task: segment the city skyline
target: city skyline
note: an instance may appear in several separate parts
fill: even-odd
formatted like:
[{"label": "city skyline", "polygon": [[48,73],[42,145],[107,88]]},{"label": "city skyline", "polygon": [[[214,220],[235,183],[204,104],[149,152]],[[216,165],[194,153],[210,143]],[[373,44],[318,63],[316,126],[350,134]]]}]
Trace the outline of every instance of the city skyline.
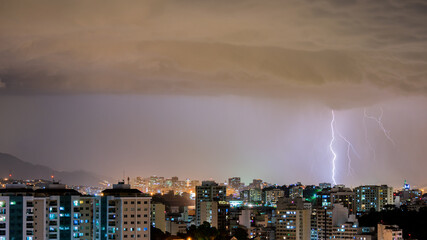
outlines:
[{"label": "city skyline", "polygon": [[242,1],[213,3],[205,1],[145,1],[128,4],[77,1],[60,4],[54,1],[29,2],[2,1],[0,13],[0,152],[13,155],[26,162],[48,166],[57,171],[83,170],[120,180],[124,170],[128,176],[160,175],[223,180],[231,176],[240,176],[248,181],[252,178],[283,184],[299,181],[306,183],[334,182],[351,186],[387,183],[398,187],[404,179],[418,186],[427,186],[427,150],[427,104],[426,93],[427,5],[419,1],[333,1],[317,2],[306,1]]},{"label": "city skyline", "polygon": [[0,188],[0,238],[5,239],[23,238],[28,239],[168,239],[170,235],[185,239],[203,239],[203,236],[209,235],[226,240],[235,237],[242,240],[259,238],[264,239],[287,239],[291,238],[319,240],[326,239],[395,239],[423,239],[427,235],[424,231],[427,195],[420,190],[412,188],[405,182],[402,188],[395,189],[387,185],[362,185],[352,189],[341,185],[334,186],[324,183],[314,186],[295,185],[262,187],[262,180],[256,179],[247,187],[242,186],[240,178],[229,178],[230,186],[221,185],[213,181],[205,181],[194,184],[190,193],[158,192],[140,192],[144,184],[154,187],[160,185],[170,186],[180,188],[187,184],[176,177],[169,179],[150,177],[132,185],[121,181],[104,188],[82,189],[76,186],[67,186],[58,182],[34,181],[34,185],[26,183],[7,183]]}]

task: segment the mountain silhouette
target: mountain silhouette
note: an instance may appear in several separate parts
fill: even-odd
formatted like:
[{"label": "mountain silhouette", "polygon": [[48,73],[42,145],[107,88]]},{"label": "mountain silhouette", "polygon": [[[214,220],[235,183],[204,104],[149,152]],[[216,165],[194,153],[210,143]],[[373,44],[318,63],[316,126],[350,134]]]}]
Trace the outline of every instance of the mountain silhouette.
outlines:
[{"label": "mountain silhouette", "polygon": [[45,179],[49,180],[53,174],[55,180],[58,180],[62,183],[69,185],[75,185],[98,186],[101,181],[105,179],[105,177],[99,176],[93,173],[81,170],[77,171],[58,171],[46,166],[29,163],[22,160],[12,155],[5,153],[0,153],[0,178],[7,178],[11,173],[13,179],[21,180],[32,179]]}]

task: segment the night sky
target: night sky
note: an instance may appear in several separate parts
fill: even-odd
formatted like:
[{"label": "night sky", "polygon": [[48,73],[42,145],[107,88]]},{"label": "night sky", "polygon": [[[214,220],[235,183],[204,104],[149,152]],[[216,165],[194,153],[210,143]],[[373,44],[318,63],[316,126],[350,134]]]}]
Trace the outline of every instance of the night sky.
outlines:
[{"label": "night sky", "polygon": [[[333,149],[336,153],[336,181],[350,186],[385,183],[399,187],[405,180],[421,187],[427,184],[427,3],[423,1],[246,1],[185,1],[0,1],[0,152],[9,153],[29,162],[46,165],[59,170],[85,169],[99,174],[120,178],[124,170],[130,177],[155,175],[224,180],[232,176],[241,176],[246,182],[255,177],[278,184],[331,182],[332,154],[330,150],[332,109],[335,113]],[[344,138],[354,145],[350,150]]]}]

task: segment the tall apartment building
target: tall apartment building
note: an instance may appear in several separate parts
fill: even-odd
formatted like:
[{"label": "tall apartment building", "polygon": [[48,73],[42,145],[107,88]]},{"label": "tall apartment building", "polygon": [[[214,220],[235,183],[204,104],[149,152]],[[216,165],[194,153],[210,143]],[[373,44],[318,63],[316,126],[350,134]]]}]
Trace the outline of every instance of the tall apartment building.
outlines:
[{"label": "tall apartment building", "polygon": [[322,240],[329,239],[332,235],[332,219],[333,215],[332,206],[326,206],[324,207],[318,207],[313,209],[312,212],[312,222],[311,226],[312,230],[311,232],[312,236],[312,239],[317,239]]},{"label": "tall apartment building", "polygon": [[94,216],[94,209],[95,203],[94,205],[95,199],[91,196],[81,196],[79,201],[80,209],[80,227],[79,225],[80,233],[80,240],[86,240],[95,239],[93,234],[94,234],[93,228]]},{"label": "tall apartment building", "polygon": [[152,203],[151,206],[151,225],[156,228],[160,229],[162,232],[166,232],[166,228],[165,209],[165,205],[162,203]]},{"label": "tall apartment building", "polygon": [[[13,184],[8,186],[0,191],[0,209],[1,214],[0,217],[0,226],[0,239],[8,239],[12,240],[25,239],[29,240],[38,239],[92,239],[90,233],[92,228],[90,216],[81,216],[81,194],[74,190],[66,189],[65,185],[57,184],[50,184],[47,188],[34,190],[26,188],[26,186],[21,184]],[[88,228],[86,232],[80,230],[81,225],[84,229]],[[90,234],[85,237],[85,233]]]},{"label": "tall apartment building", "polygon": [[377,211],[381,211],[384,207],[384,206],[389,204],[393,204],[393,188],[386,185],[376,186],[378,185],[366,185],[364,186],[359,186],[354,189],[355,195],[355,199],[356,211],[359,213],[364,212],[368,212],[372,207]]},{"label": "tall apartment building", "polygon": [[276,239],[297,240],[303,240],[310,239],[311,230],[311,209],[305,207],[306,206],[301,198],[282,198],[277,202],[276,217]]},{"label": "tall apartment building", "polygon": [[[74,190],[66,189],[64,184],[53,184],[48,187],[50,188],[36,190],[36,197],[34,205],[34,211],[42,215],[36,214],[35,217],[38,221],[42,218],[46,218],[45,224],[41,223],[42,222],[35,224],[35,239],[80,239],[80,237],[84,237],[80,230],[80,226],[84,221],[82,222],[80,211],[80,206],[82,205],[81,194]],[[89,224],[90,230],[92,226],[92,221],[87,220],[86,224]],[[46,228],[46,234],[38,234]],[[46,212],[42,211],[43,206],[46,206]],[[88,235],[86,239],[91,239]]]},{"label": "tall apartment building", "polygon": [[0,189],[0,240],[7,240],[12,239],[16,240],[21,239],[33,239],[34,235],[34,208],[33,204],[34,200],[34,191],[25,188],[25,185],[6,185],[7,189]]},{"label": "tall apartment building", "polygon": [[200,218],[202,223],[204,222],[208,222],[211,226],[216,228],[220,230],[229,230],[229,212],[230,206],[228,202],[224,201],[214,201],[210,202],[204,201],[206,202],[201,202],[200,207]]},{"label": "tall apartment building", "polygon": [[0,189],[0,240],[16,240],[20,239],[31,240],[39,240],[50,239],[54,240],[67,239],[81,240],[102,239],[150,239],[150,198],[135,189],[130,189],[129,185],[122,183],[104,191],[102,196],[97,197],[89,196],[83,196],[75,190],[67,189],[63,184],[50,184],[47,188],[34,190],[21,184],[8,185],[5,189]]},{"label": "tall apartment building", "polygon": [[102,192],[103,196],[95,197],[95,220],[94,235],[96,239],[104,240],[109,239],[120,239],[124,240],[129,239],[147,240],[150,239],[150,205],[151,197],[147,196],[138,190],[130,188],[130,185],[119,182],[118,184],[114,184],[112,189],[107,189]]},{"label": "tall apartment building", "polygon": [[342,206],[348,209],[348,213],[351,214],[355,214],[356,210],[355,198],[356,194],[349,188],[343,187],[345,186],[338,186],[340,185],[336,186],[330,190],[331,203],[334,204],[342,204]]},{"label": "tall apartment building", "polygon": [[218,228],[216,229],[228,231],[229,229],[229,213],[230,205],[228,202],[224,201],[217,201],[213,206],[213,222],[212,226]]},{"label": "tall apartment building", "polygon": [[198,226],[202,224],[203,222],[201,214],[202,208],[201,209],[202,202],[210,202],[225,201],[226,199],[226,186],[220,186],[216,183],[213,181],[203,181],[201,186],[196,186],[196,225]]}]

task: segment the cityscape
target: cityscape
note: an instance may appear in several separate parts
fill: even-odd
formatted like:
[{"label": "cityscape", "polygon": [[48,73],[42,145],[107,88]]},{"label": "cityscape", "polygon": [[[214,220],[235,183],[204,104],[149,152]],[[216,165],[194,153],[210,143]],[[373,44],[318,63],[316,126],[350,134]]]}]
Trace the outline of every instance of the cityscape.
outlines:
[{"label": "cityscape", "polygon": [[231,0],[126,0],[116,1],[94,0],[0,0],[0,240],[333,240],[427,240],[427,1],[419,0]]},{"label": "cityscape", "polygon": [[321,239],[425,239],[426,233],[427,193],[420,189],[414,189],[405,180],[399,189],[386,185],[363,185],[352,188],[328,183],[320,183],[316,185],[304,185],[300,182],[282,186],[265,182],[259,178],[246,185],[239,177],[232,177],[223,183],[212,180],[181,180],[177,177],[166,178],[159,176],[128,178],[113,184],[104,182],[104,186],[93,187],[87,186],[67,186],[52,179],[48,180],[16,180],[10,176],[1,180],[0,197],[0,239],[207,239]]}]

